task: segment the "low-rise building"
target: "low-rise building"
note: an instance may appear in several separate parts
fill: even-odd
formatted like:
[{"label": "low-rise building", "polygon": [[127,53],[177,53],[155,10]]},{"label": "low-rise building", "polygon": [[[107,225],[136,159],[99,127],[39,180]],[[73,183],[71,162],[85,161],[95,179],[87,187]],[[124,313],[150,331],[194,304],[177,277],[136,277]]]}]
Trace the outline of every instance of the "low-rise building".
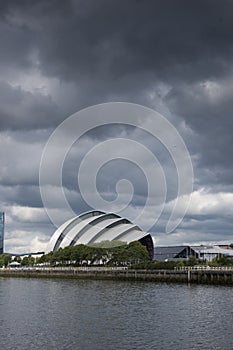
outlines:
[{"label": "low-rise building", "polygon": [[231,258],[233,258],[233,248],[230,244],[229,246],[225,245],[223,246],[219,245],[187,245],[185,246],[160,246],[162,247],[156,246],[154,248],[154,260],[161,261],[173,261],[186,260],[193,256],[198,259],[209,261],[211,261],[215,258],[221,255]]}]

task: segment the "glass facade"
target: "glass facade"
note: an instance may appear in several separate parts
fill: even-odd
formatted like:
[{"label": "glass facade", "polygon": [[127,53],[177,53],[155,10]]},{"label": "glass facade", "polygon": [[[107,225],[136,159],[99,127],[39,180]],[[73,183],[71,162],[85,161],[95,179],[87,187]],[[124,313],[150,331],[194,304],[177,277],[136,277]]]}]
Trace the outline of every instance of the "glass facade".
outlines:
[{"label": "glass facade", "polygon": [[3,252],[4,240],[4,222],[5,224],[4,212],[0,212],[0,254],[4,253]]}]

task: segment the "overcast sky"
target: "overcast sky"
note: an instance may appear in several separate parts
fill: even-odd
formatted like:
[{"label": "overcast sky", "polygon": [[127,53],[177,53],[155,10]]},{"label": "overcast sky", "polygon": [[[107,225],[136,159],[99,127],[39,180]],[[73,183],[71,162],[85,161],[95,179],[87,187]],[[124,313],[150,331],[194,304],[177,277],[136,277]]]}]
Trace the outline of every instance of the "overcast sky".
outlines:
[{"label": "overcast sky", "polygon": [[[100,127],[84,135],[69,152],[64,163],[63,174],[64,191],[73,209],[77,214],[90,209],[81,196],[77,183],[77,172],[81,160],[92,147],[102,141],[121,137],[138,141],[155,153],[165,173],[168,187],[165,209],[158,222],[150,231],[154,236],[156,244],[163,245],[211,242],[233,242],[233,163],[232,159],[233,133],[233,2],[229,0],[176,0],[126,1],[108,0],[58,1],[0,0],[0,155],[1,159],[0,176],[0,190],[1,210],[6,212],[5,251],[21,253],[31,251],[44,250],[51,235],[56,228],[50,221],[43,207],[39,186],[39,167],[43,148],[54,129],[70,115],[86,107],[101,103],[122,101],[140,104],[158,111],[172,123],[183,138],[191,156],[194,170],[194,187],[190,207],[182,223],[171,233],[164,233],[172,201],[176,198],[174,190],[176,182],[175,168],[164,147],[143,132],[123,125]],[[97,188],[105,199],[112,199],[116,194],[116,183],[123,175],[134,184],[134,196],[125,214],[133,220],[144,205],[148,194],[145,176],[134,164],[123,160],[116,160],[105,165],[98,174]],[[56,202],[56,187],[49,193],[53,208],[62,222],[67,218],[65,210]],[[159,199],[155,197],[155,203],[147,210],[148,221],[155,215]],[[143,229],[146,222],[137,222]]]}]

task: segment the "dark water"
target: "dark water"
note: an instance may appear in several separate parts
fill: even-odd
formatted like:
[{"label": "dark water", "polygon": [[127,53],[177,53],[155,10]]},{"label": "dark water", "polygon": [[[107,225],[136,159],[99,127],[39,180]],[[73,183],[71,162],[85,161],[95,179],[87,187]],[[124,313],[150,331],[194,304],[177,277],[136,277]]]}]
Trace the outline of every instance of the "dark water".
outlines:
[{"label": "dark water", "polygon": [[64,280],[0,278],[0,350],[17,349],[52,349],[109,350],[114,349],[129,350],[136,349],[181,350],[193,349],[224,350],[233,350],[233,289],[229,287],[195,286],[161,284],[136,282]]}]

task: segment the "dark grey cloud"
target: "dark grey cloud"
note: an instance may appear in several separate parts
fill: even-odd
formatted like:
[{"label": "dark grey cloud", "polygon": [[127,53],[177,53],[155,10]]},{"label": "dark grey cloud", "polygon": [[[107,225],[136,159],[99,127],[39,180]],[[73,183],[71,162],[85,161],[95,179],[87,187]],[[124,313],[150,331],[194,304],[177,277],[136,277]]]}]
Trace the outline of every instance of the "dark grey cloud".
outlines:
[{"label": "dark grey cloud", "polygon": [[43,206],[42,200],[41,200],[38,186],[33,186],[28,184],[26,185],[17,185],[13,186],[1,185],[0,188],[1,200],[3,204],[12,205],[14,205],[26,207],[38,207],[38,208]]},{"label": "dark grey cloud", "polygon": [[[196,149],[200,156],[197,163],[200,169],[208,169],[212,171],[212,177],[209,171],[208,182],[214,184],[224,183],[228,185],[232,184],[233,167],[231,153],[232,155],[233,136],[232,132],[233,128],[233,120],[232,115],[233,107],[232,90],[233,82],[210,82],[205,84],[191,85],[184,84],[175,86],[166,97],[167,102],[172,112],[182,117],[198,135]],[[205,175],[203,180],[206,180]]]},{"label": "dark grey cloud", "polygon": [[219,2],[210,0],[189,2],[181,0],[175,2],[165,1],[149,1],[145,4],[141,1],[126,1],[121,5],[116,1],[91,1],[68,1],[63,3],[56,1],[49,3],[45,1],[35,2],[14,3],[5,17],[11,22],[14,11],[19,15],[21,25],[27,28],[35,34],[35,40],[34,44],[37,48],[42,71],[47,75],[54,76],[69,80],[96,79],[108,80],[113,84],[123,77],[129,77],[140,71],[153,73],[153,78],[170,81],[172,79],[185,79],[190,81],[227,74],[232,57],[232,16],[232,1]]},{"label": "dark grey cloud", "polygon": [[[56,1],[24,2],[10,1],[3,11],[5,22],[9,24],[19,32],[19,28],[32,33],[31,38],[23,41],[31,48],[36,48],[38,54],[40,67],[44,74],[76,82],[88,80],[96,85],[97,81],[101,79],[102,85],[105,81],[107,86],[114,88],[125,76],[129,79],[140,72],[149,73],[152,80],[156,78],[163,81],[181,80],[194,81],[228,74],[228,69],[231,64],[232,54],[233,17],[232,2],[225,0],[221,2],[210,0],[189,2],[182,0],[172,2],[167,0],[151,1],[146,2],[129,0],[121,4],[114,0],[101,0],[97,2],[93,1],[68,1],[64,2]],[[25,56],[29,50],[22,47]],[[6,45],[6,52],[10,52]],[[14,60],[19,63],[19,59]]]},{"label": "dark grey cloud", "polygon": [[51,97],[52,96],[44,95],[40,92],[34,92],[24,91],[20,86],[16,87],[12,87],[9,83],[1,81],[0,84],[0,126],[1,130],[17,130],[44,129],[54,125],[54,120],[59,120],[61,115],[56,104]]},{"label": "dark grey cloud", "polygon": [[[180,82],[190,83],[227,76],[231,66],[233,50],[232,1],[188,1],[149,1],[145,4],[141,1],[126,1],[121,5],[116,1],[108,1],[102,0],[97,3],[93,1],[68,1],[64,2],[56,1],[24,1],[20,2],[12,1],[2,3],[2,22],[15,30],[17,34],[22,30],[26,37],[18,38],[16,42],[22,44],[23,62],[21,62],[20,49],[12,42],[11,37],[7,30],[3,28],[3,36],[5,41],[1,44],[3,55],[9,55],[6,60],[8,67],[13,65],[12,59],[22,70],[33,65],[37,67],[45,76],[58,78],[63,83],[68,82],[73,84],[73,96],[71,104],[64,113],[74,112],[79,108],[111,99],[151,104],[146,94],[147,90],[152,90],[156,96],[161,94],[157,86],[161,82],[173,87]],[[57,102],[61,109],[67,98],[63,95]],[[54,123],[61,119],[54,117]],[[48,118],[52,120],[51,114]]]},{"label": "dark grey cloud", "polygon": [[25,25],[19,25],[10,23],[4,18],[3,20],[0,16],[0,30],[1,34],[0,39],[1,54],[0,56],[1,72],[3,69],[9,71],[13,68],[16,69],[26,69],[30,68],[33,64],[31,57],[31,55],[34,49],[34,33]]},{"label": "dark grey cloud", "polygon": [[[39,209],[42,205],[38,187],[38,179],[40,156],[47,137],[57,125],[69,115],[84,107],[108,101],[127,101],[146,105],[158,110],[169,118],[181,133],[193,158],[195,177],[195,189],[206,188],[211,193],[226,193],[217,198],[218,211],[203,215],[193,209],[180,229],[190,233],[190,240],[195,240],[194,230],[198,230],[197,241],[207,234],[211,237],[229,236],[230,224],[222,209],[229,201],[228,195],[232,194],[233,165],[231,160],[233,121],[233,75],[232,71],[233,53],[233,1],[203,0],[190,1],[150,0],[146,1],[128,0],[120,2],[116,0],[74,0],[60,1],[0,0],[0,126],[1,130],[0,137],[2,165],[0,172],[2,207],[19,206]],[[136,190],[133,204],[136,208],[144,202],[147,194],[143,178],[133,167],[118,163],[112,166],[108,165],[98,177],[98,187],[103,196],[115,196],[115,183],[124,173],[133,181]],[[72,206],[78,212],[89,209],[79,196],[75,175],[83,153],[75,153],[67,159],[64,168],[64,185]],[[159,157],[164,167],[170,188],[168,201],[176,195],[172,189],[175,185],[174,166],[170,164],[160,145],[140,133],[133,137],[148,147]],[[84,139],[97,143],[109,138],[123,135],[130,138],[135,130],[123,127],[115,128],[111,126],[89,132]],[[157,227],[158,232],[162,235],[167,218],[165,214]],[[174,235],[174,243],[184,239],[178,228]],[[9,238],[16,222],[14,217],[9,230]],[[209,203],[206,196],[200,199]],[[56,199],[56,190],[51,195]],[[15,247],[23,242],[15,242]]]}]

